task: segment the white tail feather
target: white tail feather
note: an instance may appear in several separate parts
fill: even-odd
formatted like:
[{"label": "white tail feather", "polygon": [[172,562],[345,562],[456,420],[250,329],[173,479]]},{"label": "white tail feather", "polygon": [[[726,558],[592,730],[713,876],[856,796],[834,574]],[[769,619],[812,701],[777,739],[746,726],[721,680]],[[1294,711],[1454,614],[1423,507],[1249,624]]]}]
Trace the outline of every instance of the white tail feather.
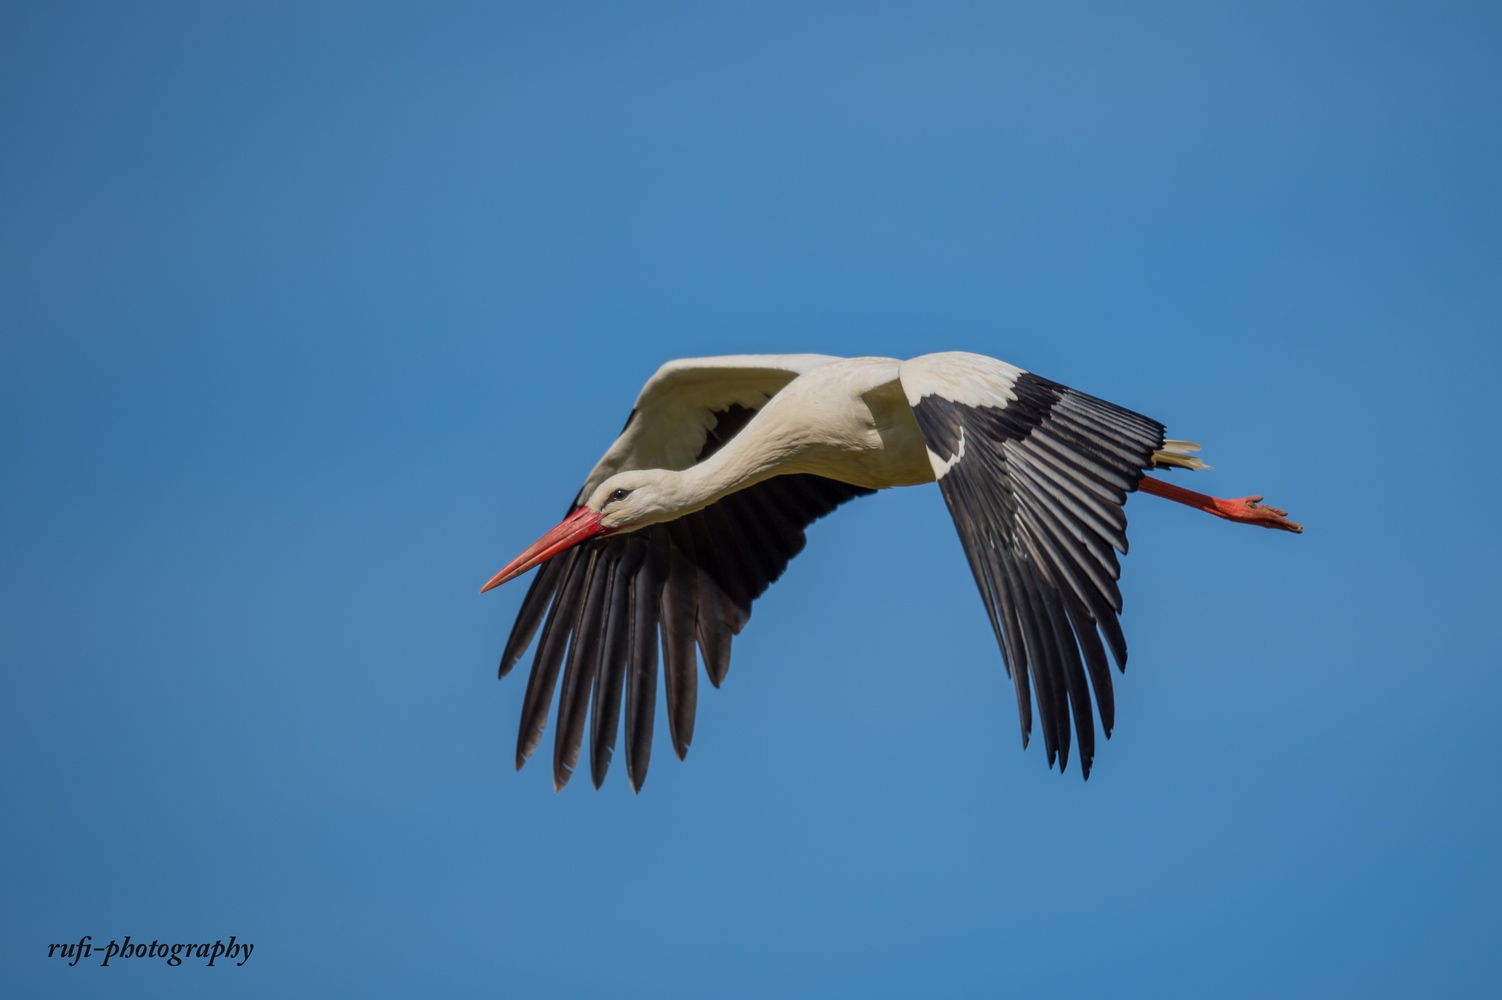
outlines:
[{"label": "white tail feather", "polygon": [[1204,470],[1213,468],[1192,454],[1201,450],[1200,446],[1194,442],[1179,440],[1165,440],[1163,448],[1153,454],[1154,466],[1158,468],[1182,468],[1190,470]]}]

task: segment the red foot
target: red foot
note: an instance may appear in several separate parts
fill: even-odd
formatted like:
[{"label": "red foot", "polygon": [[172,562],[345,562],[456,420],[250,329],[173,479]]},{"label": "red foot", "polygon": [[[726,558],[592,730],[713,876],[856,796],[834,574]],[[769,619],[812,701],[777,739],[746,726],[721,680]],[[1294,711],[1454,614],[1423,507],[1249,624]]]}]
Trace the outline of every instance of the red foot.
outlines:
[{"label": "red foot", "polygon": [[1210,512],[1229,520],[1297,533],[1302,533],[1303,529],[1302,525],[1287,519],[1287,511],[1269,506],[1261,506],[1262,495],[1232,499],[1211,498],[1214,508]]},{"label": "red foot", "polygon": [[1287,512],[1278,508],[1261,506],[1262,495],[1232,499],[1222,499],[1194,492],[1163,481],[1144,476],[1138,483],[1142,491],[1184,504],[1228,520],[1302,534],[1303,526],[1286,518]]}]

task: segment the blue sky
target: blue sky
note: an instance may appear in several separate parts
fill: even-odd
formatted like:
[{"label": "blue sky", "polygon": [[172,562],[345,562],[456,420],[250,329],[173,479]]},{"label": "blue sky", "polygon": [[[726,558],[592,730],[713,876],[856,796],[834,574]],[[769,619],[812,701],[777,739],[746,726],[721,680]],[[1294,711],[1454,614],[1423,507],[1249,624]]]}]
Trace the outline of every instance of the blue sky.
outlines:
[{"label": "blue sky", "polygon": [[[1494,5],[1301,4],[423,5],[6,5],[0,12],[0,672],[0,975],[16,995],[713,996],[1401,996],[1497,992],[1502,667],[1495,652],[1502,234],[1502,17]],[[554,521],[660,361],[693,354],[799,351],[904,356],[955,349],[985,352],[1161,419],[1217,466],[1194,484],[1222,496],[1263,493],[1309,527],[1302,538],[1236,527],[1147,496],[1134,497],[1123,583],[1132,664],[1117,686],[1117,726],[1088,783],[1047,769],[1040,744],[1022,753],[1009,686],[937,489],[890,490],[831,516],[756,609],[722,690],[703,690],[693,752],[678,764],[661,725],[648,784],[633,797],[618,765],[600,793],[579,780],[555,797],[545,765],[511,769],[523,679],[493,675],[522,587],[476,596],[478,585]],[[244,968],[62,966],[45,947],[82,937],[255,942]]]}]

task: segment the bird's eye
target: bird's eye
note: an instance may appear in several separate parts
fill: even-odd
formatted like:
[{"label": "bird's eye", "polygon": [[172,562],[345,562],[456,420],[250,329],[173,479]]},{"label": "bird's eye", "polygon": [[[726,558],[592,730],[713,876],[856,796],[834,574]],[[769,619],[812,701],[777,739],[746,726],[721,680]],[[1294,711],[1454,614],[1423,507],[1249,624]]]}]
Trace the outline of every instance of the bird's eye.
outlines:
[{"label": "bird's eye", "polygon": [[631,491],[626,489],[617,489],[612,492],[607,501],[608,502],[615,502],[623,500],[628,496]]}]

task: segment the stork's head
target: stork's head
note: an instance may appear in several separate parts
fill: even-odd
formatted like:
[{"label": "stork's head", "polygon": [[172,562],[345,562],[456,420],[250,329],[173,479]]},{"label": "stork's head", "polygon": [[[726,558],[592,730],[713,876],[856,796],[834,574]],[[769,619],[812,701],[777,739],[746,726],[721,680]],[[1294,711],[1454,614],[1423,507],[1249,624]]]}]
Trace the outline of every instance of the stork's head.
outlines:
[{"label": "stork's head", "polygon": [[586,502],[499,572],[481,589],[482,593],[515,577],[592,537],[630,531],[674,518],[680,513],[675,504],[673,486],[679,474],[664,470],[639,470],[620,473],[608,479],[595,489]]},{"label": "stork's head", "polygon": [[679,474],[663,470],[637,470],[619,473],[603,482],[586,500],[585,507],[598,514],[602,531],[613,532],[630,531],[674,518],[680,514],[673,487]]}]

